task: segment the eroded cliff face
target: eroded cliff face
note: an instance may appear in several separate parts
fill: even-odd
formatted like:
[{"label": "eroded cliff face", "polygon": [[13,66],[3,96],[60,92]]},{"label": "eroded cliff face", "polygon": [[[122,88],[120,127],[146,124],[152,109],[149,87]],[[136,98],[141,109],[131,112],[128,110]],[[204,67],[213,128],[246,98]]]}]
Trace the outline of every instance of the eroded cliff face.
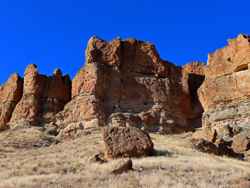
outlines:
[{"label": "eroded cliff face", "polygon": [[13,111],[15,108],[20,99],[21,99],[23,91],[23,79],[16,74],[12,74],[6,83],[0,87],[0,131],[5,130],[9,128],[9,126],[7,123],[10,121]]},{"label": "eroded cliff face", "polygon": [[75,134],[84,127],[93,126],[135,126],[150,131],[159,131],[165,133],[174,133],[186,131],[201,126],[201,116],[203,109],[200,104],[197,94],[197,90],[203,82],[205,68],[204,64],[194,62],[183,67],[179,67],[167,61],[162,60],[156,50],[155,46],[149,43],[133,39],[122,40],[116,39],[108,42],[93,36],[89,41],[86,51],[86,61],[84,67],[82,67],[72,81],[68,76],[63,76],[60,70],[56,69],[52,76],[46,76],[39,73],[36,65],[29,65],[26,69],[23,79],[15,75],[1,88],[0,93],[1,119],[1,130],[9,128],[14,128],[18,126],[45,126],[50,125],[57,128],[61,135],[68,135]]},{"label": "eroded cliff face", "polygon": [[206,138],[215,143],[218,143],[222,141],[229,143],[229,147],[233,148],[235,152],[239,152],[237,145],[245,145],[245,148],[240,152],[244,152],[250,149],[250,141],[249,137],[250,123],[250,89],[249,85],[250,79],[250,72],[249,68],[250,60],[250,37],[245,35],[240,35],[235,39],[229,40],[227,46],[209,55],[208,64],[205,71],[205,80],[199,90],[199,98],[205,110],[203,117],[203,128]]},{"label": "eroded cliff face", "polygon": [[37,126],[49,122],[53,119],[55,114],[62,110],[65,104],[70,100],[71,96],[71,82],[69,76],[62,76],[61,70],[55,70],[53,76],[49,77],[39,74],[36,65],[31,65],[27,66],[24,76],[23,92],[22,96],[20,100],[16,106],[12,114],[9,124],[12,128],[16,126],[30,125]]},{"label": "eroded cliff face", "polygon": [[149,43],[133,39],[122,40],[117,38],[109,42],[96,37],[90,38],[86,51],[86,62],[71,82],[69,76],[64,76],[59,69],[55,70],[52,76],[41,75],[35,65],[29,65],[26,70],[23,79],[14,73],[5,84],[0,87],[0,131],[19,126],[27,127],[32,126],[40,126],[52,130],[53,134],[64,137],[81,134],[83,129],[87,127],[100,126],[125,127],[132,126],[149,131],[155,131],[163,133],[177,133],[194,129],[202,126],[202,132],[197,132],[194,137],[204,138],[197,142],[199,147],[206,150],[209,145],[221,154],[229,154],[233,156],[240,154],[250,157],[250,88],[249,84],[250,80],[250,36],[240,35],[238,37],[229,41],[227,46],[210,54],[207,65],[197,62],[193,62],[182,67],[177,66],[167,61],[162,60],[156,50],[155,46]]},{"label": "eroded cliff face", "polygon": [[204,66],[198,63],[194,63],[184,68],[178,67],[166,61],[161,60],[155,48],[152,44],[132,39],[124,40],[116,39],[110,42],[105,41],[95,37],[93,37],[89,40],[86,52],[86,64],[78,73],[72,82],[72,99],[65,107],[63,111],[58,114],[56,124],[60,125],[61,129],[72,130],[68,127],[77,127],[77,124],[82,124],[86,126],[102,126],[111,124],[122,125],[133,125],[144,128],[150,131],[162,131],[167,133],[178,132],[193,129],[192,122],[200,118],[202,111],[200,104],[197,104],[197,95],[190,93],[196,92],[203,80],[203,70]]}]

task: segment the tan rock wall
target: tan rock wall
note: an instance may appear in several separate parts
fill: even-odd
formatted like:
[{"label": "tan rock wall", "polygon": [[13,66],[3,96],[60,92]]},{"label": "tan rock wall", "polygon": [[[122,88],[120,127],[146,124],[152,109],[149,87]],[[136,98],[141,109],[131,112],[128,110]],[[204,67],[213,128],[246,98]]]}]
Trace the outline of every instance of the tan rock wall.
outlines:
[{"label": "tan rock wall", "polygon": [[21,99],[23,91],[23,79],[16,74],[12,74],[14,75],[11,75],[7,82],[2,86],[0,88],[0,131],[3,130],[8,129],[10,125],[6,124],[10,121],[13,111],[15,108],[20,99]]},{"label": "tan rock wall", "polygon": [[235,152],[240,151],[234,147],[239,145],[239,140],[243,143],[247,143],[247,140],[237,139],[236,138],[240,134],[245,134],[250,128],[250,123],[249,114],[250,110],[249,106],[250,102],[250,86],[249,88],[250,74],[249,66],[250,62],[250,37],[245,35],[240,35],[235,39],[229,40],[228,45],[225,47],[209,55],[208,64],[205,73],[205,80],[199,90],[199,98],[205,110],[203,117],[203,127],[204,137],[216,143],[227,142],[229,148],[231,145]]}]

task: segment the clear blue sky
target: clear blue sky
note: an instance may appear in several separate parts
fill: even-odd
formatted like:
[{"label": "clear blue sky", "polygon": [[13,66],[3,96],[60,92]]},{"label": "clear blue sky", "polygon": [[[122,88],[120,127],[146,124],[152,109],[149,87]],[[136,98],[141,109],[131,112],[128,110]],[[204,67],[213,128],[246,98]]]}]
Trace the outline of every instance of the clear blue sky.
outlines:
[{"label": "clear blue sky", "polygon": [[21,76],[27,64],[34,63],[38,65],[41,73],[50,74],[56,67],[60,67],[62,71],[74,76],[77,71],[84,63],[84,51],[88,39],[93,35],[109,40],[117,36],[124,38],[132,37],[151,42],[155,44],[163,59],[169,60],[179,65],[186,63],[192,60],[197,60],[206,61],[207,54],[226,44],[226,40],[235,36],[239,33],[246,33],[250,34],[250,0],[232,0],[0,0],[0,7],[0,83],[6,80],[9,75],[14,72],[18,72]]}]

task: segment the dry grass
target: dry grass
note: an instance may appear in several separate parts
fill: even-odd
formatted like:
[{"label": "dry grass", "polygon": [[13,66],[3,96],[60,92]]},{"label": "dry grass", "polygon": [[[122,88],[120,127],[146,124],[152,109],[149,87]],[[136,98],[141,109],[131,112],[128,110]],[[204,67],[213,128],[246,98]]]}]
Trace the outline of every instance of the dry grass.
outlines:
[{"label": "dry grass", "polygon": [[237,187],[232,182],[240,178],[250,177],[250,163],[236,160],[224,157],[220,157],[202,153],[196,151],[191,148],[190,137],[190,133],[178,135],[165,136],[154,134],[151,135],[159,156],[137,159],[133,159],[134,167],[135,170],[130,172],[119,175],[113,175],[110,173],[112,166],[116,161],[105,164],[99,164],[90,162],[90,158],[96,153],[102,149],[103,145],[99,130],[92,130],[92,133],[73,140],[68,141],[47,147],[35,148],[37,147],[27,147],[31,144],[20,145],[24,147],[15,148],[18,141],[25,141],[29,143],[33,140],[37,142],[41,142],[42,134],[38,134],[36,129],[32,135],[32,131],[24,131],[25,134],[20,134],[16,136],[6,133],[0,134],[0,142],[5,144],[0,144],[0,188],[17,188],[21,187],[28,188],[72,188],[85,187],[90,188],[94,187],[109,188],[137,188],[144,187],[149,188],[182,187]]}]

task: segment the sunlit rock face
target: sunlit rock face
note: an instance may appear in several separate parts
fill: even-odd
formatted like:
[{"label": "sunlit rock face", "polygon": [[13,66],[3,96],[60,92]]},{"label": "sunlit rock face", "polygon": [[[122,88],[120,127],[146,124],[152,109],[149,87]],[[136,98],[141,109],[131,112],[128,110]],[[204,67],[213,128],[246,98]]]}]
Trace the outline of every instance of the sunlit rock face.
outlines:
[{"label": "sunlit rock face", "polygon": [[[84,66],[75,77],[72,82],[72,100],[65,106],[64,110],[57,115],[57,122],[63,129],[71,124],[75,127],[75,124],[81,122],[86,126],[102,126],[112,124],[112,122],[120,123],[123,121],[128,124],[133,119],[143,127],[148,130],[153,131],[157,131],[160,129],[166,133],[179,132],[191,129],[193,120],[199,118],[202,112],[202,107],[197,103],[198,98],[196,92],[204,78],[203,72],[204,66],[198,63],[190,65],[185,68],[178,67],[169,62],[162,60],[156,50],[155,46],[149,43],[133,39],[122,40],[116,39],[110,42],[105,41],[96,37],[92,37],[89,41],[86,51],[86,62]],[[123,120],[116,121],[118,117],[122,117]],[[112,114],[121,114],[118,116]],[[196,83],[195,87],[191,86]],[[116,120],[112,120],[114,116]]]},{"label": "sunlit rock face", "polygon": [[56,69],[52,76],[46,76],[39,73],[36,65],[32,64],[26,68],[23,79],[14,74],[0,89],[0,129],[4,130],[8,128],[36,126],[55,128],[62,136],[73,135],[79,132],[86,127],[101,126],[134,126],[149,131],[157,131],[165,133],[176,133],[191,130],[196,127],[201,126],[201,116],[203,109],[199,101],[197,91],[204,79],[205,65],[197,62],[190,63],[182,67],[179,67],[167,61],[162,60],[156,50],[155,46],[150,43],[132,39],[123,40],[119,39],[115,39],[109,42],[93,36],[88,43],[86,51],[86,60],[85,64],[78,72],[71,82],[69,76],[64,76],[60,69]]},{"label": "sunlit rock face", "polygon": [[17,104],[21,98],[22,97],[23,89],[23,79],[16,74],[12,74],[14,75],[11,75],[7,82],[0,87],[0,132],[9,128],[8,122],[10,121],[12,114]]},{"label": "sunlit rock face", "polygon": [[[245,35],[240,35],[236,38],[228,41],[228,45],[224,48],[220,49],[209,55],[208,64],[205,70],[205,80],[199,90],[199,98],[205,110],[203,117],[203,127],[206,138],[214,142],[219,142],[222,140],[230,142],[235,146],[240,144],[238,143],[232,143],[241,140],[243,143],[242,139],[236,139],[235,137],[239,138],[239,134],[246,134],[243,132],[248,132],[250,128],[250,88],[249,84],[250,80],[250,72],[249,68],[250,60],[250,37]],[[235,151],[239,151],[236,148]]]},{"label": "sunlit rock face", "polygon": [[36,65],[30,64],[26,69],[24,76],[23,93],[21,99],[18,103],[14,110],[9,125],[13,127],[20,125],[35,125],[37,126],[49,122],[53,119],[55,114],[63,109],[64,105],[70,100],[71,96],[71,82],[68,76],[63,76],[60,70],[56,69],[53,75],[49,77],[44,75],[39,74]]}]

